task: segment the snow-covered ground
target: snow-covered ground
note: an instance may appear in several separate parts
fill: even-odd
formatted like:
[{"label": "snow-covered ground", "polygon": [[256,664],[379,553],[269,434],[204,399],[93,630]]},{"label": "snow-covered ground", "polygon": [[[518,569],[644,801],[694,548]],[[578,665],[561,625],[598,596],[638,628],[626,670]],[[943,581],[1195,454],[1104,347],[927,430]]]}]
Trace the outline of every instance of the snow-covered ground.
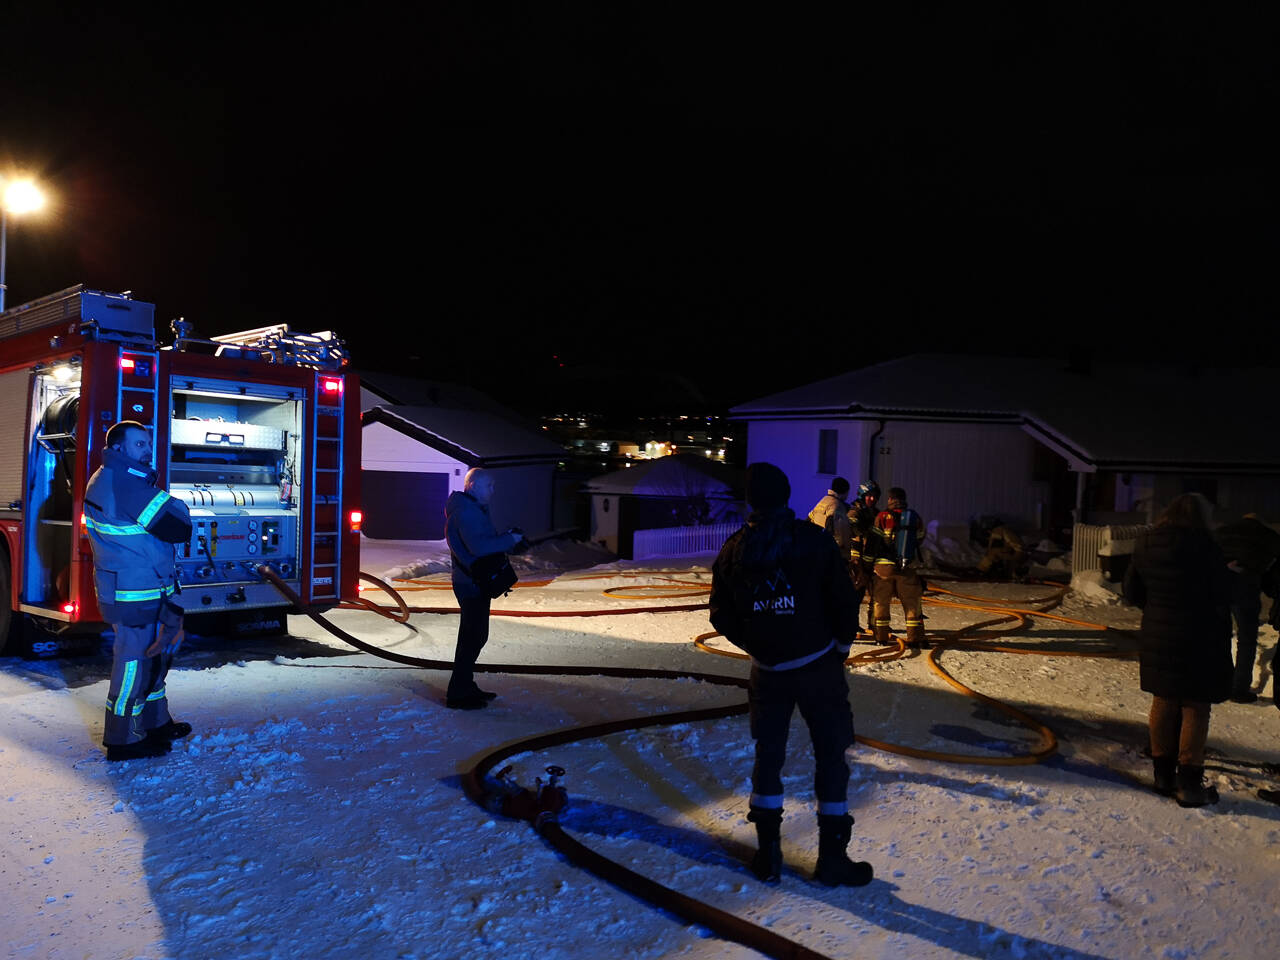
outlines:
[{"label": "snow-covered ground", "polygon": [[[9,957],[32,958],[546,958],[755,956],[640,902],[566,863],[525,824],[496,818],[466,800],[458,777],[493,747],[568,726],[739,701],[742,691],[684,681],[486,674],[479,679],[501,697],[482,712],[449,711],[442,704],[446,675],[349,652],[308,620],[292,619],[293,640],[225,647],[195,643],[168,683],[175,714],[197,729],[165,759],[107,765],[99,747],[107,661],[0,662],[0,806],[3,943]],[[1269,667],[1259,704],[1214,707],[1209,772],[1223,794],[1218,806],[1187,811],[1143,787],[1146,696],[1138,690],[1136,663],[1107,659],[956,651],[941,661],[962,682],[1045,721],[1061,739],[1057,756],[1031,766],[988,766],[918,759],[859,746],[851,751],[854,857],[871,861],[878,877],[869,888],[831,890],[808,880],[817,848],[807,736],[796,717],[786,777],[783,884],[759,885],[741,865],[754,837],[745,817],[752,749],[745,718],[633,731],[514,758],[516,776],[527,784],[553,761],[566,767],[571,806],[561,820],[570,834],[633,869],[833,957],[1271,957],[1280,928],[1274,898],[1280,878],[1280,808],[1255,798],[1257,786],[1277,786],[1262,765],[1280,760]],[[992,757],[1025,753],[1035,733],[944,684],[917,655],[851,671],[851,697],[859,735],[914,747]],[[744,663],[697,651],[690,639],[709,629],[704,611],[591,618],[495,619],[482,663],[612,664],[744,675]],[[526,577],[563,575],[501,601],[525,609],[581,609],[683,601],[605,598],[607,587],[665,583],[663,575],[707,582],[710,556],[565,571],[601,560],[575,549],[523,561]],[[429,659],[451,657],[456,618],[417,614],[417,633],[370,613],[343,611],[332,620],[370,642]],[[368,543],[363,567],[376,574],[423,574],[448,568],[441,545]],[[1080,584],[1056,614],[1130,629],[1139,619],[1100,584]],[[1112,637],[1061,621],[1039,620],[1003,637],[1011,645],[1070,644],[1083,651],[1113,644]],[[949,590],[1022,602],[1047,593],[1042,585],[944,584]],[[933,630],[991,618],[977,611],[927,606]],[[448,590],[405,593],[410,603],[427,606],[451,602]],[[1275,654],[1276,633],[1263,628],[1264,664]]]}]

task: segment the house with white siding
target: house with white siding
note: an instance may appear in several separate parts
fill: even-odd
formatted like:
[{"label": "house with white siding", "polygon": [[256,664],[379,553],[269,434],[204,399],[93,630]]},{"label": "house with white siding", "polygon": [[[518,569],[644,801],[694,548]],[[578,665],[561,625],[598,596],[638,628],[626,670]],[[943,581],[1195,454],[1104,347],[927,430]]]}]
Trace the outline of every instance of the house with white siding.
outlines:
[{"label": "house with white siding", "polygon": [[590,479],[584,486],[591,499],[591,540],[627,559],[633,558],[633,542],[636,531],[741,521],[746,513],[742,508],[742,479],[738,470],[698,454],[678,454],[652,459],[637,459],[622,469]]},{"label": "house with white siding", "polygon": [[461,490],[467,470],[478,467],[494,470],[496,482],[490,512],[496,528],[520,527],[532,538],[550,531],[554,524],[555,471],[566,452],[539,429],[470,387],[375,373],[361,372],[363,530],[374,539],[436,540],[444,537],[444,505],[450,493]]},{"label": "house with white siding", "polygon": [[983,516],[996,516],[1026,532],[1061,538],[1073,523],[1149,522],[1172,497],[1189,490],[1204,493],[1217,507],[1219,519],[1254,510],[1269,518],[1280,516],[1280,432],[1274,425],[1276,371],[1194,369],[1108,362],[1081,367],[1053,360],[919,354],[885,362],[735,406],[729,416],[747,424],[748,463],[765,460],[783,467],[792,482],[792,509],[804,516],[838,474],[854,484],[874,478],[884,490],[901,485],[925,520],[960,528]]}]

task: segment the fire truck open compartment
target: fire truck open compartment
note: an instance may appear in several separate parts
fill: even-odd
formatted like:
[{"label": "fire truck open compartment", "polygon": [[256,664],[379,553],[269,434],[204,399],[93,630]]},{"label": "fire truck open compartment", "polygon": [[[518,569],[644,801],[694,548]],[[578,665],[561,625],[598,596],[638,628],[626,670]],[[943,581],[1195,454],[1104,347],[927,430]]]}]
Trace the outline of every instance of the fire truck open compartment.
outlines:
[{"label": "fire truck open compartment", "polygon": [[76,286],[0,313],[0,646],[35,626],[43,638],[29,647],[41,657],[77,647],[73,634],[101,628],[93,581],[93,558],[82,506],[85,485],[101,461],[108,429],[120,420],[137,420],[151,432],[159,487],[187,504],[194,524],[190,541],[177,546],[178,578],[190,628],[220,633],[279,632],[294,602],[264,576],[264,565],[312,610],[323,610],[358,595],[359,532],[352,510],[359,497],[359,408],[344,343],[332,333],[296,334],[284,323],[203,340],[183,321],[174,321],[172,346],[157,344],[152,304]]},{"label": "fire truck open compartment", "polygon": [[179,567],[185,606],[193,613],[280,605],[280,594],[252,571],[264,562],[286,580],[297,583],[303,524],[299,507],[305,492],[299,479],[307,475],[309,454],[304,448],[304,398],[299,390],[287,387],[175,376],[171,380],[170,398],[168,492],[188,503],[193,525],[192,539],[179,547]]}]

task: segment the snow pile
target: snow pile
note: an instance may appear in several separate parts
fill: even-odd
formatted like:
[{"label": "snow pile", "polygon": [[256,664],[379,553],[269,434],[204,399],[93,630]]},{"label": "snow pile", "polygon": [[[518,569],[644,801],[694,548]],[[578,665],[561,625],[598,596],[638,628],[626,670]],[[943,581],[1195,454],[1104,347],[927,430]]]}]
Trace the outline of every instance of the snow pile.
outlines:
[{"label": "snow pile", "polygon": [[[451,555],[446,541],[377,541],[364,538],[362,542],[362,557],[394,557],[392,563],[379,571],[379,561],[363,563],[364,567],[384,580],[422,578],[433,574],[450,573],[452,569]],[[558,538],[534,545],[526,552],[510,556],[512,567],[523,578],[539,575],[551,575],[610,562],[616,558],[611,552],[597,544]]]},{"label": "snow pile", "polygon": [[1070,587],[1072,594],[1089,604],[1116,604],[1121,602],[1121,585],[1110,581],[1099,570],[1080,571],[1072,576]]},{"label": "snow pile", "polygon": [[983,548],[969,540],[967,527],[956,524],[942,524],[937,521],[932,521],[928,524],[926,534],[920,545],[921,558],[930,566],[954,569],[973,569],[986,552]]}]

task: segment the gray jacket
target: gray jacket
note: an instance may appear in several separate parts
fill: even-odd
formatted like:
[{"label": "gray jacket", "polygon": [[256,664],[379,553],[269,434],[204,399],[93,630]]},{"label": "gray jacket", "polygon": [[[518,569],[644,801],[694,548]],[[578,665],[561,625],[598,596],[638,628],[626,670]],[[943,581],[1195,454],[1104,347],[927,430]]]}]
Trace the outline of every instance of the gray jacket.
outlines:
[{"label": "gray jacket", "polygon": [[482,504],[468,493],[456,490],[446,501],[446,539],[452,555],[452,580],[455,590],[480,595],[479,589],[466,571],[480,557],[496,553],[507,552],[523,538],[516,532],[496,533],[490,518],[487,505]]}]

